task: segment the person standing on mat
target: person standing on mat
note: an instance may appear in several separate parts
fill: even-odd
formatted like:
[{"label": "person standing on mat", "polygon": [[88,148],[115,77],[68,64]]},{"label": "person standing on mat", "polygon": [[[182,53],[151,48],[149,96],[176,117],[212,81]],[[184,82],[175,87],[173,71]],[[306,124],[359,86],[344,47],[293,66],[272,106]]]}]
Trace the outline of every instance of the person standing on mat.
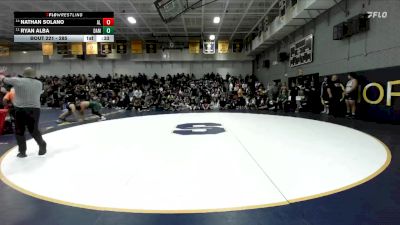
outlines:
[{"label": "person standing on mat", "polygon": [[353,118],[355,118],[356,114],[356,105],[358,97],[358,82],[356,77],[357,77],[356,73],[352,72],[348,74],[348,79],[349,79],[346,85],[345,92],[345,98],[347,113],[346,112],[346,117]]},{"label": "person standing on mat", "polygon": [[345,89],[343,85],[339,80],[337,75],[333,75],[331,79],[331,82],[327,90],[328,91],[330,108],[330,114],[334,116],[335,117],[337,117],[341,115],[342,104],[344,97],[345,93]]},{"label": "person standing on mat", "polygon": [[329,114],[329,96],[328,92],[329,84],[330,81],[328,76],[324,77],[324,80],[321,85],[321,93],[320,98],[321,96],[321,102],[324,108],[324,110],[320,113],[325,114]]},{"label": "person standing on mat", "polygon": [[27,67],[23,73],[23,77],[18,77],[8,78],[4,76],[5,68],[0,69],[0,81],[5,84],[12,85],[15,91],[15,94],[13,102],[15,109],[15,134],[19,150],[17,157],[22,158],[26,157],[26,149],[25,128],[27,127],[30,133],[39,146],[39,155],[43,155],[46,154],[46,143],[43,139],[38,125],[40,117],[40,98],[43,86],[42,83],[34,78],[36,72],[31,67]]}]

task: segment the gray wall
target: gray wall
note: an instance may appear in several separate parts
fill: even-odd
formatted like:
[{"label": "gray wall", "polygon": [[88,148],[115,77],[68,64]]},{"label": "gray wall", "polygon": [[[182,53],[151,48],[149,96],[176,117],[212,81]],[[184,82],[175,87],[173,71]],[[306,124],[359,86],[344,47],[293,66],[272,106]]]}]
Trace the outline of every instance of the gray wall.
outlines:
[{"label": "gray wall", "polygon": [[27,52],[25,55],[23,52],[19,51],[15,52],[10,52],[10,55],[6,57],[0,57],[0,65],[4,65],[6,66],[12,64],[22,64],[26,63],[30,64],[43,63],[43,56],[41,51],[35,51]]},{"label": "gray wall", "polygon": [[[345,1],[343,1],[304,26],[300,28],[283,40],[270,48],[261,55],[260,62],[266,59],[271,60],[271,65],[269,69],[263,68],[254,68],[254,72],[261,81],[265,83],[270,82],[275,79],[287,80],[287,77],[297,76],[300,68],[304,74],[320,73],[320,76],[327,75],[378,68],[382,68],[400,65],[400,0],[349,0],[349,16],[346,16],[339,6],[345,7]],[[368,11],[387,11],[389,16],[385,19],[371,18],[370,27],[369,31],[355,35],[349,38],[342,40],[333,40],[333,26],[353,16]],[[292,43],[309,34],[314,34],[314,60],[312,63],[292,68],[288,67],[288,62],[279,63],[272,66],[272,62],[277,60],[279,52],[289,52],[288,46]]]},{"label": "gray wall", "polygon": [[206,73],[214,72],[223,75],[229,74],[234,75],[244,75],[252,73],[252,58],[243,53],[241,54],[236,53],[208,55],[200,54],[189,54],[187,50],[160,51],[156,54],[123,55],[117,54],[111,54],[105,59],[99,59],[94,56],[89,56],[86,60],[72,59],[64,59],[59,55],[55,54],[49,58],[43,57],[41,51],[33,51],[23,54],[20,52],[12,52],[10,57],[0,58],[0,66],[7,66],[9,72],[18,74],[22,73],[23,69],[29,65],[36,69],[38,75],[59,75],[84,73],[99,74],[103,76],[116,73],[121,74],[137,75],[139,73],[144,73],[148,75],[152,75],[156,73],[161,76],[165,76],[168,74],[185,73],[194,74],[198,77],[202,77]]},{"label": "gray wall", "polygon": [[242,75],[251,74],[252,70],[252,61],[234,62],[225,61],[207,62],[140,62],[116,60],[88,60],[84,61],[78,60],[65,60],[61,61],[53,61],[48,64],[12,64],[6,65],[9,71],[20,75],[26,66],[31,66],[36,69],[38,75],[56,75],[75,74],[82,73],[99,74],[103,76],[116,73],[121,74],[136,75],[139,73],[144,73],[148,75],[152,75],[156,73],[161,76],[165,76],[168,74],[184,73],[195,74],[196,77],[201,77],[206,73],[219,73],[224,76],[228,73],[236,76],[242,74]]}]

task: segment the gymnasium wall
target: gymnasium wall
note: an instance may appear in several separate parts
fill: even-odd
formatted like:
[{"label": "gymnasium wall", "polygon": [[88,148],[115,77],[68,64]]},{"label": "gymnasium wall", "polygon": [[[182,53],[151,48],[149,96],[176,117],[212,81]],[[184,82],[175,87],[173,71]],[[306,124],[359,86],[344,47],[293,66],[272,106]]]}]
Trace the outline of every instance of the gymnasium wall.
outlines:
[{"label": "gymnasium wall", "polygon": [[121,62],[116,61],[114,71],[117,73],[128,74],[135,73],[142,71],[148,75],[152,75],[156,73],[160,75],[183,73],[195,74],[196,77],[200,77],[204,74],[213,72],[218,73],[224,76],[228,73],[232,75],[241,75],[251,74],[252,70],[252,63],[248,61],[249,62],[143,62],[135,63],[127,62],[119,61]]},{"label": "gymnasium wall", "polygon": [[[299,75],[299,69],[305,74],[309,74],[318,73],[322,76],[353,71],[360,71],[381,68],[391,67],[400,65],[400,27],[399,23],[400,19],[400,0],[349,0],[348,3],[349,16],[346,16],[344,10],[346,1],[343,1],[304,26],[300,28],[283,40],[268,49],[262,54],[260,59],[261,65],[263,60],[269,59],[271,63],[270,68],[254,68],[254,72],[260,80],[266,83],[276,79],[287,80],[287,77],[293,77]],[[271,62],[278,61],[278,52],[289,52],[288,45],[310,34],[314,34],[314,60],[312,63],[292,68],[288,67],[288,61],[284,62],[279,62],[276,66]],[[333,26],[334,26],[358,14],[368,11],[388,12],[388,18],[371,18],[369,31],[355,35],[349,38],[342,40],[333,40]]]},{"label": "gymnasium wall", "polygon": [[64,59],[59,55],[55,55],[50,57],[43,57],[41,51],[33,51],[23,54],[20,52],[13,52],[9,58],[0,58],[0,65],[6,65],[9,71],[16,73],[21,73],[26,66],[31,66],[35,68],[38,75],[57,75],[86,73],[97,74],[104,76],[115,73],[136,75],[139,73],[144,73],[148,75],[154,75],[155,72],[160,76],[164,76],[168,74],[185,73],[194,74],[198,77],[202,77],[206,73],[219,73],[224,76],[228,73],[232,75],[244,75],[252,73],[252,58],[244,54],[233,53],[227,54],[204,55],[202,54],[189,54],[187,50],[169,50],[161,51],[155,54],[143,54],[135,55],[131,54],[123,55],[112,53],[106,58],[98,58],[95,56],[88,56],[85,60],[75,59]]}]

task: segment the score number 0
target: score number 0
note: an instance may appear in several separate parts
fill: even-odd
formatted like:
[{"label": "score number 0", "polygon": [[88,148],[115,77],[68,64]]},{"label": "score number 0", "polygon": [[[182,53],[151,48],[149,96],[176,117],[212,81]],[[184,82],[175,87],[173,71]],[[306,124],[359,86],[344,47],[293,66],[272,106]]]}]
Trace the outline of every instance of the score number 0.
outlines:
[{"label": "score number 0", "polygon": [[114,24],[114,18],[103,18],[103,26],[113,26]]},{"label": "score number 0", "polygon": [[114,32],[114,18],[103,18],[103,34],[113,34]]}]

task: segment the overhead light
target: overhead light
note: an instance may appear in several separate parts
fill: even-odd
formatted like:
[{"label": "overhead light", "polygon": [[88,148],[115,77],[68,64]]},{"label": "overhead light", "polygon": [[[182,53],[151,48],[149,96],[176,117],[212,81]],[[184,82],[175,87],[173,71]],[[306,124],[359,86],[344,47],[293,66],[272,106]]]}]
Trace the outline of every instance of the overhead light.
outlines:
[{"label": "overhead light", "polygon": [[215,35],[210,35],[209,38],[211,40],[215,40]]},{"label": "overhead light", "polygon": [[216,24],[220,23],[220,17],[214,17],[213,22]]},{"label": "overhead light", "polygon": [[27,54],[27,51],[22,51],[23,54]]},{"label": "overhead light", "polygon": [[133,17],[128,17],[127,19],[129,23],[134,24],[136,24],[136,19]]}]

